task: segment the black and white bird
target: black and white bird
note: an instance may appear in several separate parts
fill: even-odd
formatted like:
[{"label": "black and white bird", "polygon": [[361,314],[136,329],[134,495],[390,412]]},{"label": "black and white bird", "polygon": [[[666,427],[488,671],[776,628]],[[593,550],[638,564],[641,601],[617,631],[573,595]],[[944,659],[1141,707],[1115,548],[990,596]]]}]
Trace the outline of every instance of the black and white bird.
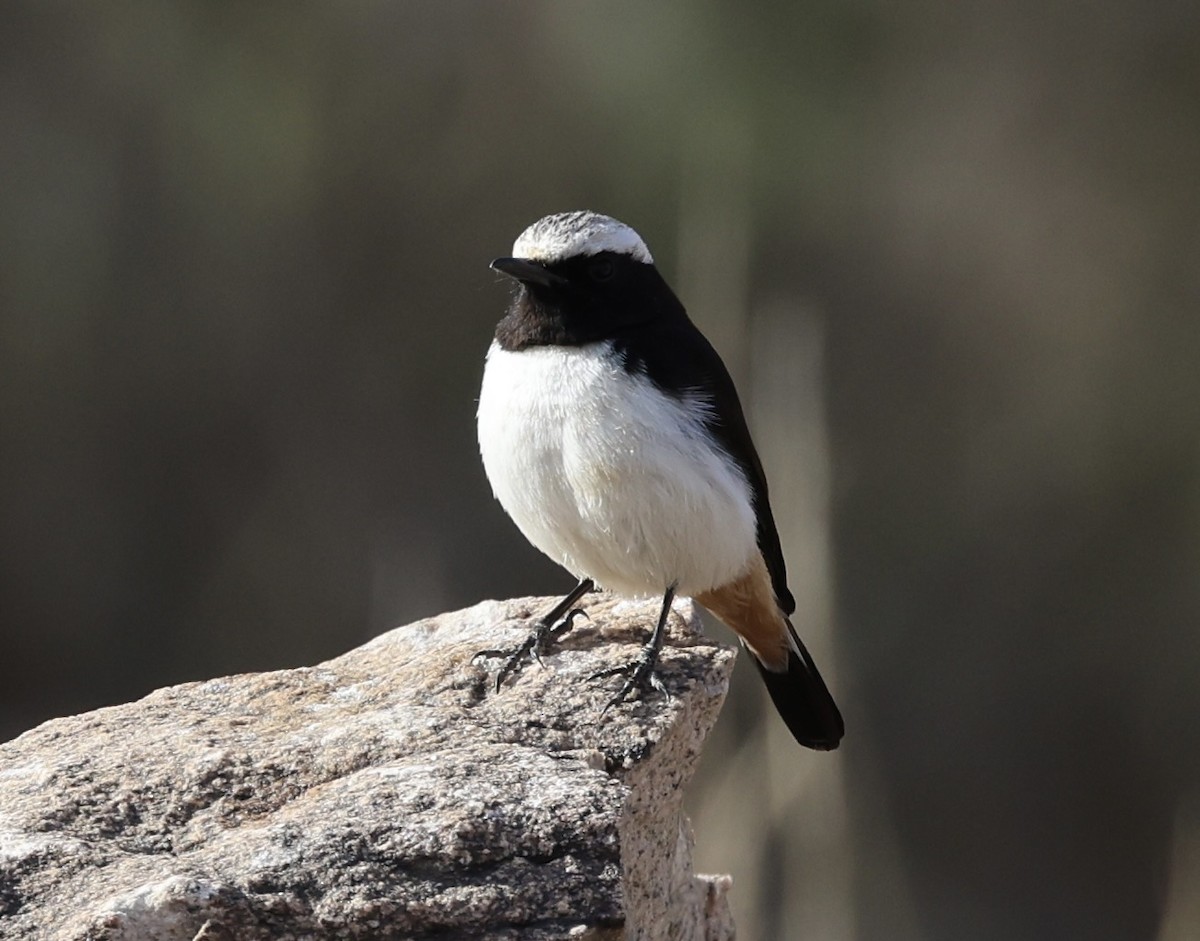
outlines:
[{"label": "black and white bird", "polygon": [[488,353],[478,408],[478,436],[484,467],[497,499],[529,541],[580,579],[575,589],[540,620],[537,630],[508,659],[497,678],[497,686],[570,626],[578,599],[598,585],[622,596],[662,596],[662,612],[643,654],[625,671],[627,679],[610,706],[636,690],[659,685],[653,673],[674,595],[692,596],[736,632],[752,656],[779,712],[798,743],[816,749],[835,749],[844,733],[843,719],[816,666],[787,618],[795,610],[764,475],[733,383],[719,356],[697,328],[655,266],[646,244],[632,228],[605,215],[583,211],[550,215],[534,223],[517,238],[510,257],[497,258],[490,266],[519,284]]}]

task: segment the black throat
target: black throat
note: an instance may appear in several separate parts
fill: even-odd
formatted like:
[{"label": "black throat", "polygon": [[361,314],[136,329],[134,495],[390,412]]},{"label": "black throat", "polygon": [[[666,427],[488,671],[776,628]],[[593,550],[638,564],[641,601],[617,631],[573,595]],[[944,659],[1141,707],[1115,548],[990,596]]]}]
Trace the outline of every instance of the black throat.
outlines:
[{"label": "black throat", "polygon": [[544,296],[545,288],[521,285],[506,314],[497,325],[495,339],[502,349],[516,351],[539,346],[578,346],[604,338],[593,335],[596,331],[579,322],[556,298]]},{"label": "black throat", "polygon": [[618,253],[604,252],[593,256],[575,257],[544,266],[557,277],[549,284],[522,282],[505,316],[497,326],[495,338],[503,350],[516,351],[538,346],[577,346],[622,336],[656,324],[688,322],[684,309],[655,267]]}]

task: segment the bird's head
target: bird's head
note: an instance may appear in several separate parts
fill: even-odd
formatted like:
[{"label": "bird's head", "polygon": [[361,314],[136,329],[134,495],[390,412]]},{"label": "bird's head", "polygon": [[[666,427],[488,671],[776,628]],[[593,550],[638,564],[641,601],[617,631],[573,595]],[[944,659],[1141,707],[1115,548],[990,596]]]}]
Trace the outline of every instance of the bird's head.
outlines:
[{"label": "bird's head", "polygon": [[518,282],[520,287],[496,337],[509,348],[548,344],[578,344],[608,338],[621,329],[650,321],[679,306],[674,294],[659,275],[646,244],[634,229],[615,219],[588,210],[548,215],[528,227],[515,241],[511,256],[494,259],[490,267]]}]

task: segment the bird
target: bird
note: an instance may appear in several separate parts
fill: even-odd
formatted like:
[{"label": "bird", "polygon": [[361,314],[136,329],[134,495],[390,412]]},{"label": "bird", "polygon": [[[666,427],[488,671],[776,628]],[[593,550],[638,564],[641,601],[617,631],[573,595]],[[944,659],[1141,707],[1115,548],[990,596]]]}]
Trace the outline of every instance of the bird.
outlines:
[{"label": "bird", "polygon": [[530,636],[515,649],[481,651],[480,656],[508,658],[496,676],[496,689],[560,638],[585,611],[576,603],[598,586],[621,596],[663,598],[655,629],[634,662],[598,676],[622,673],[626,679],[606,710],[636,693],[667,692],[654,671],[674,597],[694,598],[735,632],[750,654],[785,725],[800,745],[819,750],[835,749],[844,735],[843,716],[789,618],[795,610],[764,471],[728,370],[656,267],[647,245],[632,227],[592,210],[548,214],[520,232],[509,256],[496,258],[489,267],[515,282],[511,303],[497,325],[485,362],[477,414],[478,442],[485,472],[497,501],[530,543],[579,579],[574,589],[540,619]]}]

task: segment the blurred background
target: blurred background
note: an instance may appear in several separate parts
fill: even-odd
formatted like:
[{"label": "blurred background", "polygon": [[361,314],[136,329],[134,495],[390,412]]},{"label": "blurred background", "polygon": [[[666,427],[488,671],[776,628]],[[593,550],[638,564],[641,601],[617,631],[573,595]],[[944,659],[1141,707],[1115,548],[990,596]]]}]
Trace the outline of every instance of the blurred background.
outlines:
[{"label": "blurred background", "polygon": [[1186,2],[749,3],[87,3],[12,0],[0,15],[0,736],[181,681],[320,662],[398,624],[491,597],[564,592],[572,579],[529,548],[492,499],[475,451],[474,408],[484,353],[510,291],[486,266],[543,213],[591,207],[633,224],[739,381],[765,462],[805,633],[841,702],[849,730],[842,750],[823,756],[795,747],[744,664],[690,796],[702,869],[732,872],[740,936],[751,939],[1196,939],[1200,927],[1200,6]]}]

